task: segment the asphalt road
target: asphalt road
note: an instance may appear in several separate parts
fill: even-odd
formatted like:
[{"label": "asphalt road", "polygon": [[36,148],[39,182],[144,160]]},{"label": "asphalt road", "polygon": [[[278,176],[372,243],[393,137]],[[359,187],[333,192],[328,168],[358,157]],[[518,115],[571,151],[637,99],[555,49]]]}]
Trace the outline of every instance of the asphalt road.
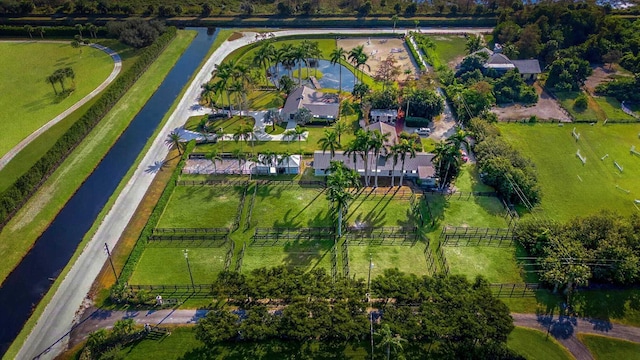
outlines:
[{"label": "asphalt road", "polygon": [[[164,160],[170,150],[163,144],[168,134],[174,129],[183,125],[197,106],[202,84],[208,81],[215,66],[236,49],[254,42],[256,33],[247,31],[244,37],[230,42],[226,41],[215,51],[200,70],[166,123],[143,159],[109,211],[92,239],[86,246],[57,290],[24,343],[18,355],[18,359],[31,359],[47,350],[40,359],[53,359],[56,355],[65,350],[73,324],[79,320],[79,309],[85,300],[93,282],[107,259],[103,246],[105,242],[113,249],[152,181],[156,173],[144,171],[151,165]],[[311,34],[325,34],[329,36],[344,34],[361,34],[376,33],[403,34],[406,30],[380,29],[371,30],[363,29],[295,29],[297,30],[273,31],[275,37]],[[443,34],[482,33],[491,32],[492,28],[456,28],[436,29],[426,28],[420,30],[424,33]]]},{"label": "asphalt road", "polygon": [[[111,73],[98,87],[74,104],[51,120],[29,135],[21,141],[0,158],[0,171],[21,151],[39,136],[61,121],[70,114],[92,99],[108,86],[117,76],[120,73],[122,66],[121,58],[116,52],[106,47],[96,44],[91,44],[90,46],[100,50],[111,56],[114,61],[114,67]],[[66,41],[35,41],[35,42],[58,43],[69,43]],[[27,42],[25,41],[7,41],[10,42]]]}]

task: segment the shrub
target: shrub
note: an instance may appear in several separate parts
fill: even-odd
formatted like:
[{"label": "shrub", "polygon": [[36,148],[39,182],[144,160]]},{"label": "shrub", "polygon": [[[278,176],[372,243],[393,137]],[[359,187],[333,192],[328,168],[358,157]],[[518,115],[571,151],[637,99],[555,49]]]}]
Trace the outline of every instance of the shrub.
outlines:
[{"label": "shrub", "polygon": [[588,106],[588,99],[586,94],[585,93],[581,93],[575,100],[574,104],[573,106],[576,110],[581,111],[585,110]]}]

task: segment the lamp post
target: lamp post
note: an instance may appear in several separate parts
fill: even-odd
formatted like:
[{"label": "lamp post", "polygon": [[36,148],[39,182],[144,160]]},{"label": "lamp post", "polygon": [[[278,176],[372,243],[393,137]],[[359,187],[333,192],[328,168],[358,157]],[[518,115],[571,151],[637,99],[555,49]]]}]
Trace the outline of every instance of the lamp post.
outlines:
[{"label": "lamp post", "polygon": [[109,248],[107,243],[104,244],[106,252],[108,256],[108,259],[110,263],[111,267],[113,271],[116,282],[118,281],[118,276],[114,266]]},{"label": "lamp post", "polygon": [[185,257],[188,269],[191,282],[193,288],[195,291],[195,286],[191,270],[188,255],[188,250],[184,249],[186,250],[183,250],[184,257]]}]

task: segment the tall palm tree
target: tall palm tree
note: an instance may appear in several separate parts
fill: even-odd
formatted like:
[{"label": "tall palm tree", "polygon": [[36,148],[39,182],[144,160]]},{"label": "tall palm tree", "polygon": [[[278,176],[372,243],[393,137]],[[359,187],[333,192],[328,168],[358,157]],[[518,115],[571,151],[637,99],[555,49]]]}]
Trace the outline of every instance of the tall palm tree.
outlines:
[{"label": "tall palm tree", "polygon": [[182,151],[184,147],[184,143],[181,141],[183,140],[180,135],[178,131],[174,130],[168,135],[166,141],[165,139],[165,143],[170,149],[175,148],[179,151],[179,156],[182,156]]},{"label": "tall palm tree", "polygon": [[338,138],[338,142],[341,146],[341,135],[346,133],[350,130],[352,129],[350,127],[346,122],[342,121],[338,121],[333,125],[333,129],[337,134]]},{"label": "tall palm tree", "polygon": [[357,189],[361,186],[358,173],[355,170],[347,168],[341,161],[331,161],[330,171],[331,173],[327,178],[327,199],[331,204],[332,209],[334,213],[337,213],[337,219],[338,239],[342,234],[342,222],[343,216],[347,214],[350,201],[354,198],[354,194],[346,189],[353,188]]},{"label": "tall palm tree", "polygon": [[270,41],[265,41],[256,51],[253,58],[253,64],[262,67],[264,70],[265,79],[268,83],[268,68],[271,63],[274,59],[276,51],[273,45]]},{"label": "tall palm tree", "polygon": [[399,187],[402,187],[404,176],[405,161],[407,156],[410,158],[415,158],[416,154],[416,148],[415,144],[406,139],[401,139],[399,145],[399,155],[401,162],[401,171],[400,178]]},{"label": "tall palm tree", "polygon": [[438,176],[440,189],[443,189],[449,185],[459,172],[461,161],[461,154],[458,148],[452,143],[444,142],[440,142],[435,145],[433,162],[435,166],[436,175]]},{"label": "tall palm tree", "polygon": [[309,52],[305,44],[302,43],[298,46],[294,47],[293,51],[290,55],[292,59],[297,63],[298,71],[298,85],[301,85],[301,64],[304,62],[308,66],[308,62],[307,60]]},{"label": "tall palm tree", "polygon": [[340,47],[333,50],[330,56],[331,58],[330,60],[332,65],[338,64],[339,68],[339,95],[342,91],[342,68],[341,61],[345,60],[346,61],[347,52],[341,47]]},{"label": "tall palm tree", "polygon": [[391,19],[393,23],[393,32],[395,33],[396,28],[396,24],[399,18],[397,14],[394,14],[391,18]]},{"label": "tall palm tree", "polygon": [[93,24],[89,24],[88,26],[88,30],[93,38],[97,38],[97,34],[98,28],[97,26]]},{"label": "tall palm tree", "polygon": [[464,144],[468,149],[469,145],[469,144],[467,140],[467,132],[459,128],[457,128],[455,133],[448,137],[447,139],[447,143],[452,144],[456,149],[460,149],[462,144]]},{"label": "tall palm tree", "polygon": [[202,85],[201,98],[201,99],[204,105],[211,107],[215,104],[215,97],[217,93],[217,88],[215,84],[210,82],[208,82]]},{"label": "tall palm tree", "polygon": [[373,134],[372,131],[359,129],[356,133],[356,138],[354,139],[355,147],[364,163],[364,170],[365,184],[367,187],[370,186],[369,171],[369,158]]},{"label": "tall palm tree", "polygon": [[54,73],[46,78],[46,81],[50,83],[52,86],[54,90],[54,92],[57,96],[57,90],[55,86],[55,83],[59,81]]},{"label": "tall palm tree", "polygon": [[236,102],[238,111],[239,111],[239,115],[242,116],[242,108],[243,97],[246,92],[246,89],[244,84],[242,81],[238,79],[234,79],[228,88],[228,92],[235,95]]},{"label": "tall palm tree", "polygon": [[[253,130],[252,127],[243,125],[239,127],[238,127],[233,134],[233,138],[236,143],[237,143],[241,140],[246,143],[251,138]],[[241,151],[242,149],[242,142],[241,144]]]},{"label": "tall palm tree", "polygon": [[370,72],[371,68],[367,63],[369,56],[364,53],[358,58],[358,59],[356,63],[356,69],[360,71],[359,76],[360,74],[360,83],[364,82],[363,81],[363,77],[364,73],[363,69],[366,67]]},{"label": "tall palm tree", "polygon": [[226,91],[229,107],[229,117],[233,116],[232,115],[231,110],[231,95],[229,89],[233,80],[233,76],[237,63],[237,62],[233,60],[229,60],[219,65],[216,70],[216,75],[219,79],[220,85]]},{"label": "tall palm tree", "polygon": [[24,28],[24,30],[28,32],[29,37],[32,39],[32,33],[34,30],[34,28],[30,25],[25,25]]},{"label": "tall palm tree", "polygon": [[341,146],[338,140],[338,136],[336,130],[331,130],[325,129],[323,138],[319,139],[318,143],[321,147],[323,154],[329,149],[331,156],[331,161],[335,155],[335,151],[341,148]]},{"label": "tall palm tree", "polygon": [[41,37],[42,40],[44,37],[45,30],[43,26],[39,26],[35,29],[37,30]]},{"label": "tall palm tree", "polygon": [[283,66],[287,68],[289,72],[289,77],[291,77],[291,68],[295,65],[294,52],[295,49],[292,43],[287,43],[278,48],[277,56],[280,60]]},{"label": "tall palm tree", "polygon": [[299,145],[299,152],[301,156],[302,154],[301,145],[302,140],[302,136],[304,135],[307,130],[307,129],[303,127],[298,125],[299,126],[296,126],[294,130],[293,135],[297,137]]},{"label": "tall palm tree", "polygon": [[214,173],[217,173],[217,167],[216,165],[217,161],[222,161],[222,157],[220,152],[216,149],[214,149],[206,155],[206,158],[212,161],[213,163],[214,169]]},{"label": "tall palm tree", "polygon": [[78,30],[80,37],[81,39],[82,37],[82,30],[84,29],[83,25],[80,24],[76,24],[75,27],[76,30]]},{"label": "tall palm tree", "polygon": [[[218,97],[220,97],[221,101],[222,108],[224,108],[224,95],[223,93],[227,90],[225,82],[223,80],[219,80],[214,83],[213,84],[212,88],[214,97],[211,99],[213,99],[212,104],[215,104]],[[231,106],[230,102],[229,104],[229,108]]]},{"label": "tall palm tree", "polygon": [[375,163],[375,180],[374,187],[378,188],[378,166],[379,162],[378,159],[380,155],[385,143],[390,138],[390,133],[382,133],[378,130],[374,130],[371,138],[369,144],[369,149],[373,151],[373,160]]},{"label": "tall palm tree", "polygon": [[238,161],[238,168],[240,172],[241,174],[243,165],[247,158],[246,154],[239,149],[234,149],[232,152],[232,156],[236,158]]},{"label": "tall palm tree", "polygon": [[370,57],[365,53],[363,44],[352,49],[349,53],[348,57],[349,61],[353,64],[356,70],[360,70],[360,82],[362,82],[362,70],[359,69],[366,66],[370,71],[370,66],[366,63]]},{"label": "tall palm tree", "polygon": [[399,144],[395,144],[391,146],[390,151],[390,156],[392,156],[393,161],[392,165],[391,182],[391,187],[395,187],[395,168],[398,162],[398,158],[402,149],[400,145]]},{"label": "tall palm tree", "polygon": [[283,138],[286,138],[286,140],[289,148],[290,143],[296,138],[296,130],[294,129],[288,129],[290,130],[286,130],[283,134]]},{"label": "tall palm tree", "polygon": [[384,324],[382,328],[375,334],[381,337],[378,343],[378,347],[386,347],[387,360],[391,359],[390,358],[391,348],[393,347],[395,353],[403,349],[402,344],[408,342],[397,334],[394,335],[391,331],[388,324]]}]

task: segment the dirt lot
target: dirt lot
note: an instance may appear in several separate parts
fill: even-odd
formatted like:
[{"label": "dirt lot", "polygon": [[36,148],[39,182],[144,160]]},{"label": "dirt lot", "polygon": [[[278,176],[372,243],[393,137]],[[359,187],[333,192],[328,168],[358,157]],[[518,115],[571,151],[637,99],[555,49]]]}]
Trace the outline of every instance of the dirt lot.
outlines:
[{"label": "dirt lot", "polygon": [[396,38],[354,38],[337,40],[337,46],[343,48],[348,52],[352,49],[363,44],[366,54],[370,57],[367,63],[371,68],[371,71],[364,70],[371,75],[375,74],[381,62],[385,60],[389,54],[392,54],[396,59],[402,73],[397,80],[401,81],[405,81],[407,77],[403,72],[408,69],[412,71],[411,76],[417,74],[417,69],[410,55],[409,50],[403,40]]},{"label": "dirt lot", "polygon": [[508,106],[494,107],[491,111],[497,115],[500,121],[517,120],[528,118],[534,115],[539,119],[548,120],[553,119],[565,122],[571,122],[571,119],[564,109],[560,106],[558,102],[548,94],[536,83],[534,87],[539,96],[539,100],[536,105],[527,107],[518,104]]}]

